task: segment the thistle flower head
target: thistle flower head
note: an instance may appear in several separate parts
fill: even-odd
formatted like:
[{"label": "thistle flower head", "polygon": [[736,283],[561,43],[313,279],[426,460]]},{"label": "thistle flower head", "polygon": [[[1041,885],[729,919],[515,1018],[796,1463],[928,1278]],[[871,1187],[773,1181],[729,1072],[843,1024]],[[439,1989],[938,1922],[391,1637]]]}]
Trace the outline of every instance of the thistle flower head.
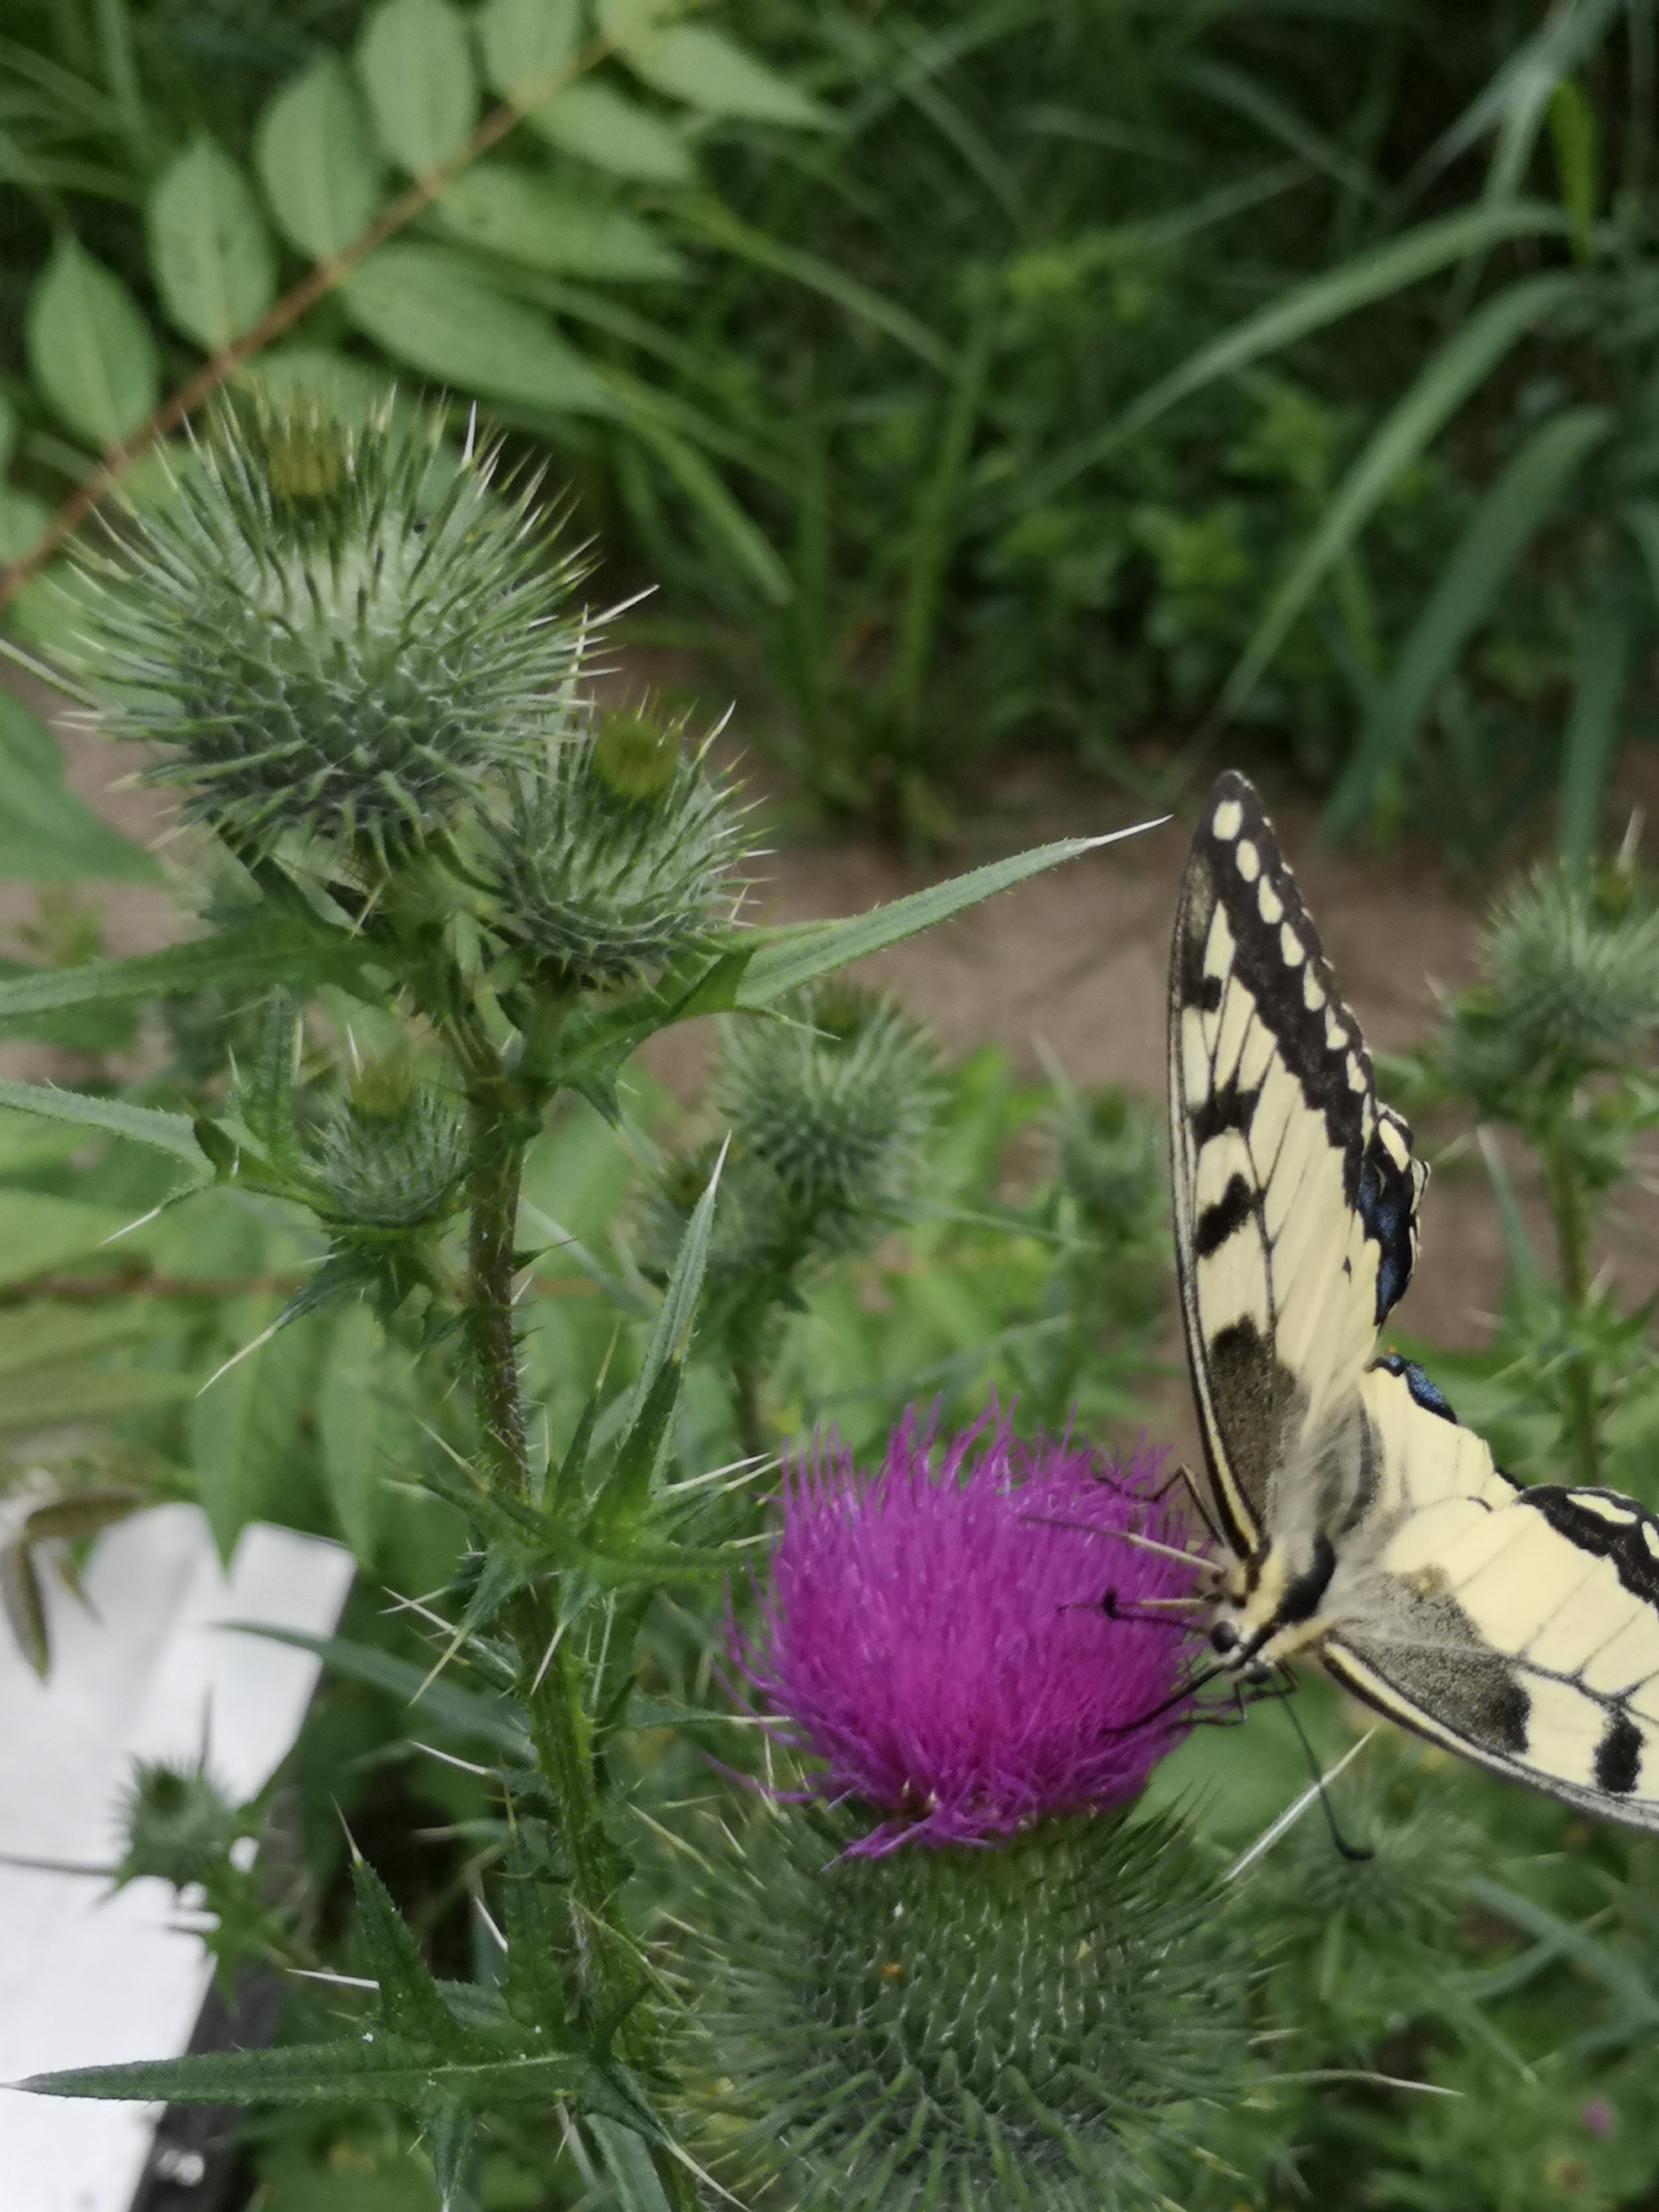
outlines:
[{"label": "thistle flower head", "polygon": [[121,1811],[128,1843],[117,1877],[121,1882],[145,1876],[161,1877],[179,1889],[203,1880],[244,1829],[240,1818],[201,1761],[185,1766],[162,1761],[137,1761]]},{"label": "thistle flower head", "polygon": [[475,797],[479,778],[521,761],[546,726],[575,661],[580,628],[550,615],[580,571],[532,520],[528,489],[507,499],[492,490],[493,454],[470,451],[441,490],[437,417],[398,423],[387,409],[355,429],[303,405],[283,413],[223,411],[179,475],[166,507],[129,515],[117,550],[85,557],[99,611],[84,665],[124,696],[126,729],[159,738],[171,756],[153,775],[185,787],[187,815],[261,844],[298,831],[379,858],[425,841]]},{"label": "thistle flower head", "polygon": [[565,987],[603,988],[631,985],[702,947],[732,910],[739,891],[744,820],[728,787],[705,767],[706,749],[687,757],[683,750],[683,724],[658,722],[644,709],[602,720],[594,734],[550,743],[536,769],[519,780],[508,817],[495,833],[493,862],[502,896],[502,927],[519,938]]},{"label": "thistle flower head", "polygon": [[416,1229],[447,1213],[456,1201],[467,1163],[465,1117],[453,1102],[417,1079],[401,1059],[366,1068],[320,1133],[316,1164],[337,1219],[355,1226],[381,1230]]},{"label": "thistle flower head", "polygon": [[1181,1687],[1190,1645],[1182,1609],[1147,1603],[1190,1595],[1193,1569],[1182,1559],[1124,1540],[1136,1535],[1174,1547],[1180,1533],[1150,1492],[1158,1455],[1145,1452],[1121,1470],[1085,1445],[1018,1443],[1005,1421],[989,1416],[929,1463],[933,1434],[910,1414],[894,1432],[880,1471],[863,1476],[845,1453],[829,1449],[786,1475],[780,1532],[758,1633],[738,1653],[750,1685],[824,1767],[815,1786],[826,1798],[860,1797],[882,1817],[854,1851],[877,1854],[904,1843],[951,1844],[1012,1833],[1048,1815],[1130,1800],[1183,1724]]}]

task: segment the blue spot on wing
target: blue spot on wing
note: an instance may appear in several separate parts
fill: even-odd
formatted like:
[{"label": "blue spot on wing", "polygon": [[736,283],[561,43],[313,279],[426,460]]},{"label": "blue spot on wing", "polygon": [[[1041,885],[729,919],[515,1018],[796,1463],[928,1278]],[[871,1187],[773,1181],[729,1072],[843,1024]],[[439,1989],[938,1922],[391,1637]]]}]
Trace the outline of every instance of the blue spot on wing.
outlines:
[{"label": "blue spot on wing", "polygon": [[1418,1405],[1443,1419],[1455,1424],[1456,1417],[1449,1401],[1420,1366],[1395,1352],[1381,1356],[1373,1363],[1376,1367],[1405,1380],[1409,1394]]},{"label": "blue spot on wing", "polygon": [[[1418,1196],[1418,1179],[1413,1170],[1409,1153],[1402,1167],[1385,1147],[1378,1126],[1363,1155],[1354,1203],[1369,1237],[1379,1247],[1375,1318],[1379,1328],[1408,1285],[1414,1255],[1414,1218]],[[1397,1116],[1389,1115],[1389,1121],[1409,1146],[1409,1133]]]}]

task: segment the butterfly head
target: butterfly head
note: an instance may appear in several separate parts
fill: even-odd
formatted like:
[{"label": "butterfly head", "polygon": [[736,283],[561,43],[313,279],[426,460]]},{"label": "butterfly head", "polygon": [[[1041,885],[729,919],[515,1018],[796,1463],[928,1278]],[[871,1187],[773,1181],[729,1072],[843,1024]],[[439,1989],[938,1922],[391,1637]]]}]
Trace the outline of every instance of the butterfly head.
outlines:
[{"label": "butterfly head", "polygon": [[1324,1631],[1319,1608],[1335,1568],[1335,1553],[1329,1539],[1322,1530],[1312,1534],[1305,1560],[1293,1556],[1288,1546],[1274,1543],[1256,1557],[1226,1567],[1219,1578],[1214,1599],[1216,1612],[1208,1638],[1220,1668],[1226,1674],[1253,1686],[1267,1680],[1281,1662],[1316,1642]]}]

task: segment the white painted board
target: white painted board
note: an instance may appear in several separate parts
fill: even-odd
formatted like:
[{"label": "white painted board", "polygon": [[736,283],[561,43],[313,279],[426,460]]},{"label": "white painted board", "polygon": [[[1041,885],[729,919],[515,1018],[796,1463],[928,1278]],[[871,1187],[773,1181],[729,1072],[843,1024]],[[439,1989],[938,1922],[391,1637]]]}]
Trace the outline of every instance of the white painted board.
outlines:
[{"label": "white painted board", "polygon": [[[207,1734],[210,1769],[234,1802],[258,1793],[294,1743],[316,1684],[319,1663],[306,1651],[222,1630],[235,1620],[326,1635],[336,1625],[353,1576],[351,1556],[334,1544],[261,1524],[245,1531],[226,1575],[198,1509],[176,1504],[137,1515],[100,1537],[84,1574],[85,1606],[44,1574],[53,1665],[42,1685],[0,1626],[0,1853],[108,1865],[120,1853],[117,1812],[135,1758],[193,1760]],[[0,2083],[61,2067],[173,2056],[185,2049],[211,1977],[200,1941],[179,1929],[173,1892],[159,1880],[137,1881],[114,1895],[99,1881],[0,1865]],[[155,2107],[36,2098],[0,2089],[0,2212],[128,2212],[149,2147]]]}]

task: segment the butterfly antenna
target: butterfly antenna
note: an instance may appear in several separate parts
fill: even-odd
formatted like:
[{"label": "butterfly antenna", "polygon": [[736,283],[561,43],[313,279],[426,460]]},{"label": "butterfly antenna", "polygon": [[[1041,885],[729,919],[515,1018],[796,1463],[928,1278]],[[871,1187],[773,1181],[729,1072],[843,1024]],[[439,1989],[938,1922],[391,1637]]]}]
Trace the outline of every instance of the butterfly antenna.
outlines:
[{"label": "butterfly antenna", "polygon": [[1292,1701],[1287,1696],[1282,1706],[1299,1741],[1309,1765],[1334,1847],[1343,1859],[1352,1863],[1362,1863],[1375,1858],[1374,1850],[1349,1844],[1338,1824],[1327,1790],[1326,1779],[1316,1754]]}]

